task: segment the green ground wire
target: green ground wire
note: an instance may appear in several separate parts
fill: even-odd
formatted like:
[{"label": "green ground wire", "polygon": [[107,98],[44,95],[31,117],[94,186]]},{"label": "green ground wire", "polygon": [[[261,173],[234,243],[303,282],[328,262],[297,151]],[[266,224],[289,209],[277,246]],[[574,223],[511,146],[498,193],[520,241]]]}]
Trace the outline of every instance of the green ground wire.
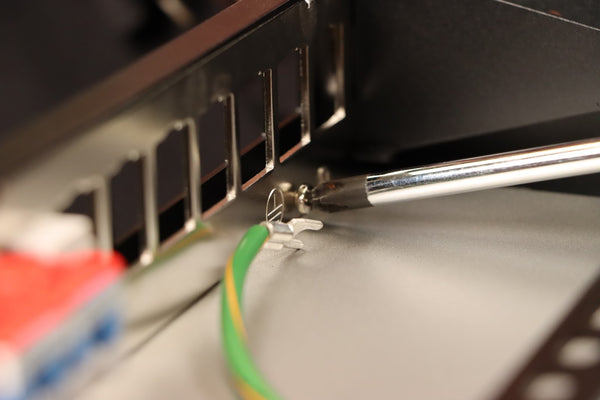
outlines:
[{"label": "green ground wire", "polygon": [[[222,337],[226,358],[236,380],[243,382],[259,395],[245,395],[238,384],[238,393],[246,400],[261,399],[276,400],[281,399],[264,379],[254,364],[250,355],[243,332],[236,330],[232,313],[228,305],[228,285],[224,282],[222,292]],[[232,260],[233,279],[240,310],[242,307],[243,285],[249,266],[269,236],[269,232],[267,228],[261,225],[255,225],[248,230],[236,248]]]}]

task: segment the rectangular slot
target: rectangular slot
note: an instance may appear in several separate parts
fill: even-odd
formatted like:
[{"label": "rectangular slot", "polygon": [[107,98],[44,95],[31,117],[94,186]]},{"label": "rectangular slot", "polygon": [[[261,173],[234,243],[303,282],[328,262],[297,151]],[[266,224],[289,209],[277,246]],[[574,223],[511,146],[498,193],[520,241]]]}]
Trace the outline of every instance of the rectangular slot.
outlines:
[{"label": "rectangular slot", "polygon": [[205,113],[200,116],[197,131],[200,155],[201,183],[201,196],[202,212],[205,217],[212,215],[215,211],[225,204],[227,200],[228,188],[227,170],[228,162],[227,135],[228,131],[227,110],[223,102],[215,102],[209,106]]},{"label": "rectangular slot", "polygon": [[157,176],[157,205],[159,224],[159,241],[162,243],[178,232],[184,229],[186,221],[190,216],[189,206],[190,202],[188,155],[188,128],[184,126],[178,129],[171,130],[167,136],[156,148]]},{"label": "rectangular slot", "polygon": [[248,188],[266,174],[267,170],[265,166],[265,142],[263,140],[241,155],[241,159],[242,189],[246,189]]},{"label": "rectangular slot", "polygon": [[174,201],[172,204],[166,206],[159,214],[159,241],[162,243],[181,231],[185,225],[186,221],[186,200],[182,198]]},{"label": "rectangular slot", "polygon": [[296,115],[300,115],[301,111],[300,80],[300,60],[298,51],[294,50],[278,63],[276,71],[277,75],[277,113],[280,124]]},{"label": "rectangular slot", "polygon": [[90,218],[94,226],[94,230],[96,230],[95,217],[95,207],[94,194],[91,192],[87,193],[82,193],[77,196],[63,211],[65,213],[77,214],[84,215]]},{"label": "rectangular slot", "polygon": [[344,35],[343,24],[336,24],[329,27],[327,31],[323,34],[324,40],[318,41],[317,53],[315,63],[315,86],[314,95],[316,124],[321,130],[330,128],[346,117],[345,106],[345,84]]},{"label": "rectangular slot", "polygon": [[304,145],[310,141],[308,130],[308,99],[307,48],[295,50],[283,59],[277,66],[277,104],[278,130],[280,162],[283,162]]},{"label": "rectangular slot", "polygon": [[111,205],[112,211],[112,225],[114,249],[122,254],[130,264],[136,263],[145,247],[145,232],[142,178],[142,161],[139,159],[124,164],[119,172],[113,176],[110,182]]},{"label": "rectangular slot", "polygon": [[279,140],[280,148],[286,152],[282,152],[281,161],[284,161],[302,147],[301,124],[301,115],[293,115],[284,123],[279,125]]},{"label": "rectangular slot", "polygon": [[127,262],[128,265],[132,265],[136,263],[141,255],[142,249],[143,231],[137,231],[133,232],[129,235],[122,238],[120,240],[115,246],[115,250],[123,256]]},{"label": "rectangular slot", "polygon": [[268,153],[268,139],[266,133],[266,127],[265,110],[266,106],[265,99],[265,94],[266,88],[264,75],[260,74],[248,82],[236,95],[236,106],[238,121],[237,127],[240,147],[242,188],[246,189],[259,179],[266,174],[272,161]]},{"label": "rectangular slot", "polygon": [[224,169],[218,171],[213,175],[206,179],[202,184],[201,201],[202,199],[202,212],[209,215],[216,211],[215,208],[222,206],[226,201],[227,192],[226,181],[226,171]]}]

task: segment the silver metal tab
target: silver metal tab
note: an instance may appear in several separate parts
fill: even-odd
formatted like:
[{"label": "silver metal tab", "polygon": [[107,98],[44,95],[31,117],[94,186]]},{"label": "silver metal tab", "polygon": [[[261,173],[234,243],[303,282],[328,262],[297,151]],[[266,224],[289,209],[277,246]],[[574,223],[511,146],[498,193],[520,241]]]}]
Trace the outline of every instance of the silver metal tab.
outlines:
[{"label": "silver metal tab", "polygon": [[262,224],[269,229],[270,234],[270,238],[265,244],[265,248],[276,250],[280,250],[285,247],[295,249],[303,249],[303,242],[295,237],[300,233],[306,230],[318,230],[322,229],[323,225],[322,221],[302,218],[294,218],[287,223],[279,222],[265,222]]}]

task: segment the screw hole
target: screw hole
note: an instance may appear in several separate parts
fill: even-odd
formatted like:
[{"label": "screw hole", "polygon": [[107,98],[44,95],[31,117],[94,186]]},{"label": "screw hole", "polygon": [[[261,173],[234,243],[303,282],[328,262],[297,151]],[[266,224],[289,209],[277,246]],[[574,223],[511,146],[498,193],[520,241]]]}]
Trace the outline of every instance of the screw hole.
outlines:
[{"label": "screw hole", "polygon": [[590,327],[595,330],[600,331],[600,308],[596,310],[592,315],[589,322],[590,323]]},{"label": "screw hole", "polygon": [[552,372],[539,375],[527,386],[525,393],[525,398],[529,400],[567,400],[572,399],[576,392],[576,383],[573,377],[565,373],[557,372]]},{"label": "screw hole", "polygon": [[569,340],[560,350],[558,354],[558,360],[560,364],[568,368],[575,369],[581,369],[588,368],[600,363],[600,339],[592,337],[578,337]]}]

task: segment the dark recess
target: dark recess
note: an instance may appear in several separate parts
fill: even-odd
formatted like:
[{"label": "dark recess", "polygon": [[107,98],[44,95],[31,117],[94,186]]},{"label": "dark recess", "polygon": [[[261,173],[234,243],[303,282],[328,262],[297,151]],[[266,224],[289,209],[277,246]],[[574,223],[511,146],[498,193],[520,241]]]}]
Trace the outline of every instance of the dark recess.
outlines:
[{"label": "dark recess", "polygon": [[126,258],[129,264],[133,264],[139,257],[145,245],[144,213],[142,179],[142,161],[139,159],[134,161],[130,161],[124,164],[122,168],[111,180],[111,195],[112,215],[113,237],[114,248]]},{"label": "dark recess", "polygon": [[283,124],[280,124],[279,131],[279,149],[282,156],[289,151],[301,141],[301,115],[295,115],[290,119]]},{"label": "dark recess", "polygon": [[237,127],[241,160],[241,164],[242,186],[264,170],[266,166],[266,151],[264,135],[265,127],[264,78],[256,74],[236,95]]},{"label": "dark recess", "polygon": [[226,197],[227,191],[226,161],[227,155],[227,145],[226,138],[227,130],[225,105],[221,102],[215,102],[209,106],[205,113],[201,115],[198,121],[198,138],[200,155],[202,183],[201,185],[202,213],[207,211]]},{"label": "dark recess", "polygon": [[241,156],[241,166],[242,182],[245,183],[249,181],[262,171],[265,169],[265,144],[264,140],[243,154]]},{"label": "dark recess", "polygon": [[178,232],[184,227],[186,219],[185,217],[186,213],[185,199],[180,199],[159,213],[159,238],[162,243]]},{"label": "dark recess", "polygon": [[277,76],[277,117],[279,132],[279,152],[281,162],[285,159],[284,155],[301,141],[301,121],[300,117],[301,107],[300,84],[300,60],[298,51],[294,50],[279,63],[276,70]]},{"label": "dark recess", "polygon": [[227,191],[226,170],[222,169],[205,182],[202,185],[202,212],[206,212],[226,197]]},{"label": "dark recess", "polygon": [[168,135],[157,147],[156,153],[157,161],[157,190],[158,200],[157,205],[159,212],[159,236],[161,243],[183,228],[186,220],[189,216],[186,205],[189,193],[188,184],[189,180],[188,163],[188,150],[187,139],[188,131],[187,127],[179,130],[173,129]]},{"label": "dark recess", "polygon": [[70,205],[66,207],[63,211],[67,213],[77,214],[84,215],[90,218],[94,225],[95,230],[94,206],[95,204],[94,197],[93,193],[84,193],[80,194],[72,201]]}]

